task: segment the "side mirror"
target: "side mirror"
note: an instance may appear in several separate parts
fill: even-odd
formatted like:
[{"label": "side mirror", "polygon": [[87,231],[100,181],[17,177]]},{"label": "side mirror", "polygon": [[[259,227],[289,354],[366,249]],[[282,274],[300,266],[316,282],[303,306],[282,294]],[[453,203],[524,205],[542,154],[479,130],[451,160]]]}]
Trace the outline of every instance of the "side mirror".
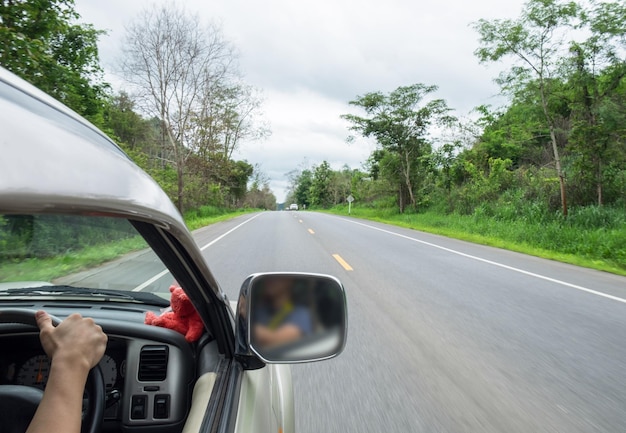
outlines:
[{"label": "side mirror", "polygon": [[341,282],[332,276],[315,274],[293,273],[262,273],[252,275],[245,280],[241,289],[237,309],[237,345],[236,354],[241,361],[251,361],[253,357],[265,363],[297,363],[317,361],[332,358],[342,352],[347,338],[347,312],[345,292]]}]

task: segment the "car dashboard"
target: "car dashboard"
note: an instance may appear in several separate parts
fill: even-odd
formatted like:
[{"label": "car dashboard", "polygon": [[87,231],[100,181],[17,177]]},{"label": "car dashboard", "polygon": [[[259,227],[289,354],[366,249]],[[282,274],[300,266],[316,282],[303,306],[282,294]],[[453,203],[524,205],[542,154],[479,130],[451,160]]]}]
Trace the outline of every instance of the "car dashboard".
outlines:
[{"label": "car dashboard", "polygon": [[[163,433],[180,431],[185,420],[195,375],[194,356],[190,346],[181,335],[168,329],[144,325],[142,320],[146,311],[135,308],[92,305],[27,305],[28,310],[43,309],[62,319],[75,311],[92,318],[102,327],[108,338],[105,354],[99,364],[103,374],[106,396],[103,430],[132,432],[149,430]],[[0,324],[0,384],[22,385],[45,389],[51,362],[42,349],[37,331],[30,326],[18,324]]]}]

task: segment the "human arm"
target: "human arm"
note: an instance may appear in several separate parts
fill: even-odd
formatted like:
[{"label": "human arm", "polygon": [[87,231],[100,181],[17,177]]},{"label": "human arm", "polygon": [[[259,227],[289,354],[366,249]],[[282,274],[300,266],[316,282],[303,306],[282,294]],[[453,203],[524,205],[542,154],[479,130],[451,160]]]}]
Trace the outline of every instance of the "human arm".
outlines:
[{"label": "human arm", "polygon": [[255,336],[256,341],[263,347],[272,347],[290,343],[296,341],[312,332],[312,324],[309,309],[298,307],[289,314],[281,325],[275,328],[257,323],[254,328]]},{"label": "human arm", "polygon": [[295,341],[302,337],[302,333],[299,327],[292,323],[288,323],[281,326],[276,329],[271,329],[267,326],[257,324],[254,329],[256,342],[262,347],[271,347]]},{"label": "human arm", "polygon": [[45,391],[40,404],[28,428],[27,433],[53,433],[57,432],[70,433],[80,433],[83,392],[89,370],[98,364],[104,353],[106,347],[107,339],[100,326],[96,325],[93,319],[82,317],[78,314],[72,314],[56,327],[53,326],[50,316],[42,311],[38,311],[36,315],[37,323],[40,329],[40,339],[44,350],[51,360],[50,371]]}]

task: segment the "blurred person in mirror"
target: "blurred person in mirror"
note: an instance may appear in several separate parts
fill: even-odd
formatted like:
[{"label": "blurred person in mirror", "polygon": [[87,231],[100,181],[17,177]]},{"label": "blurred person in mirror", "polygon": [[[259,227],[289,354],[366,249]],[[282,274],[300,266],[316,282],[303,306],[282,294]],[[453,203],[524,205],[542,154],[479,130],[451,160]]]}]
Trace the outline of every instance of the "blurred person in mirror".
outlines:
[{"label": "blurred person in mirror", "polygon": [[255,342],[261,347],[268,348],[279,346],[296,341],[303,337],[312,333],[313,329],[313,323],[310,309],[294,302],[294,287],[296,282],[293,278],[275,277],[269,277],[264,279],[260,288],[260,297],[259,308],[253,312],[253,334]]},{"label": "blurred person in mirror", "polygon": [[89,371],[100,362],[106,348],[107,337],[99,326],[90,318],[84,318],[78,314],[73,314],[68,317],[56,327],[52,323],[50,316],[45,311],[38,311],[35,316],[40,332],[40,341],[45,352],[51,360],[50,372],[42,399],[28,428],[27,433],[51,432],[80,433],[84,389]]}]

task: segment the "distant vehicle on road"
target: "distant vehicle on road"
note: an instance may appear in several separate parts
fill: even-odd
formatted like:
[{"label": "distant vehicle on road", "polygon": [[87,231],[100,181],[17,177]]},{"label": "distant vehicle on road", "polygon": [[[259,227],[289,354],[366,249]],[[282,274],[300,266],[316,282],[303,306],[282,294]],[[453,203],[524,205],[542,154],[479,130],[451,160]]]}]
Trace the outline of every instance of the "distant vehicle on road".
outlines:
[{"label": "distant vehicle on road", "polygon": [[289,210],[298,210],[298,205],[294,203],[290,205]]}]

